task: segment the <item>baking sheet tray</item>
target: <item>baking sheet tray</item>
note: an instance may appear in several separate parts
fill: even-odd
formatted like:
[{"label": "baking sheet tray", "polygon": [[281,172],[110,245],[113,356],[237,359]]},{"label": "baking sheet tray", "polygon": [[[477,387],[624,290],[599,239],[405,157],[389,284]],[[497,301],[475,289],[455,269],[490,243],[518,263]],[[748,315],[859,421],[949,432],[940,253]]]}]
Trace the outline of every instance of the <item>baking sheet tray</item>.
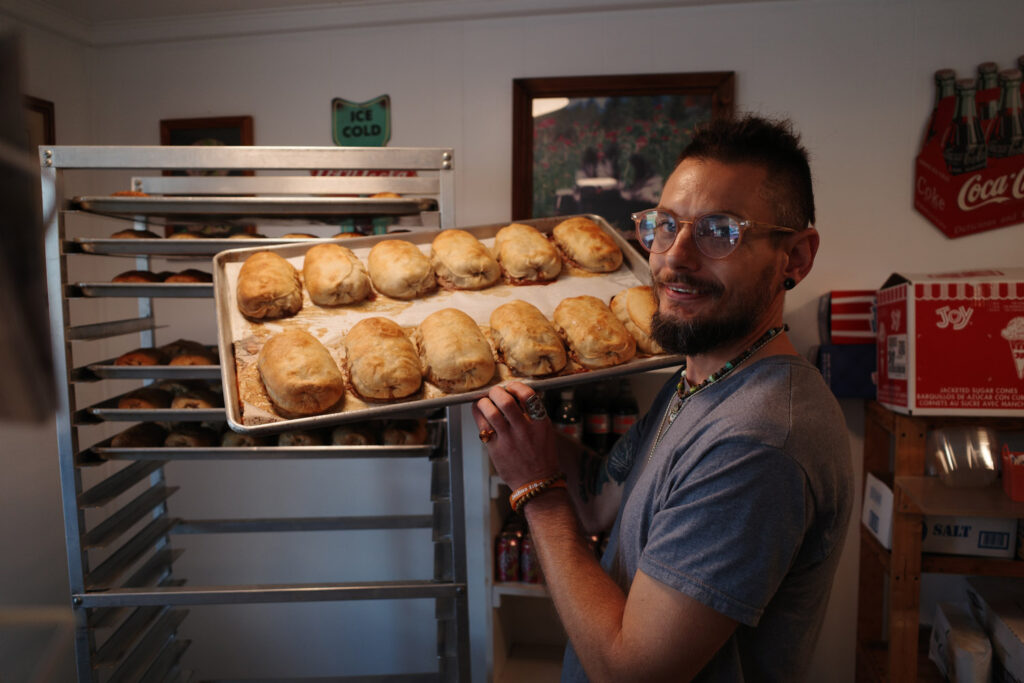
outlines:
[{"label": "baking sheet tray", "polygon": [[193,422],[200,421],[221,422],[225,421],[225,408],[202,409],[198,408],[186,409],[125,409],[117,408],[120,396],[85,408],[85,412],[103,420],[111,421]]},{"label": "baking sheet tray", "polygon": [[[590,215],[617,243],[625,256],[623,266],[612,274],[595,274],[566,268],[556,281],[547,285],[515,286],[500,284],[478,291],[439,291],[419,299],[401,302],[378,294],[375,300],[347,307],[321,308],[311,303],[304,288],[304,307],[297,316],[256,324],[243,319],[235,303],[235,286],[241,263],[260,248],[223,251],[213,259],[218,339],[228,426],[239,432],[258,434],[312,428],[473,401],[487,394],[489,387],[511,379],[518,379],[542,391],[575,384],[606,379],[681,364],[682,355],[640,356],[620,365],[599,370],[571,370],[546,378],[513,378],[501,363],[490,384],[472,391],[447,395],[426,381],[420,391],[408,398],[387,403],[363,402],[348,389],[340,412],[286,420],[272,411],[254,364],[263,340],[285,328],[296,327],[307,330],[325,344],[342,367],[339,351],[341,338],[357,321],[370,316],[386,316],[408,330],[428,315],[443,308],[457,308],[472,316],[483,329],[488,325],[491,310],[516,298],[534,303],[549,320],[556,305],[566,297],[588,294],[607,300],[626,287],[650,283],[648,261],[602,218]],[[368,251],[378,240],[399,238],[411,242],[428,254],[435,230],[397,235],[386,235],[352,239],[344,242],[365,264]],[[290,261],[301,271],[303,255],[313,243],[273,247],[269,249]],[[493,236],[508,222],[461,228],[477,236],[487,247],[493,246]],[[567,216],[516,221],[530,225],[547,234]]]},{"label": "baking sheet tray", "polygon": [[97,282],[81,282],[71,285],[68,289],[67,297],[80,296],[84,297],[175,298],[213,298],[213,283],[129,283]]},{"label": "baking sheet tray", "polygon": [[[146,255],[182,257],[209,257],[226,250],[231,249],[262,247],[281,244],[294,244],[308,242],[310,238],[284,238],[272,237],[254,238],[207,238],[185,239],[157,238],[78,238],[67,241],[75,246],[65,251],[72,249],[94,254],[134,256]],[[320,241],[330,241],[332,237],[324,237]]]},{"label": "baking sheet tray", "polygon": [[220,381],[220,365],[115,365],[115,359],[109,359],[75,369],[76,374],[84,376],[92,376],[102,379],[196,379]]},{"label": "baking sheet tray", "polygon": [[266,217],[287,217],[291,219],[307,217],[350,216],[370,214],[389,215],[409,215],[436,208],[436,200],[428,198],[376,198],[311,196],[307,197],[284,196],[280,197],[255,196],[251,197],[227,196],[81,196],[70,199],[72,209],[104,214],[130,216],[145,215],[192,219],[207,216],[247,219]]}]

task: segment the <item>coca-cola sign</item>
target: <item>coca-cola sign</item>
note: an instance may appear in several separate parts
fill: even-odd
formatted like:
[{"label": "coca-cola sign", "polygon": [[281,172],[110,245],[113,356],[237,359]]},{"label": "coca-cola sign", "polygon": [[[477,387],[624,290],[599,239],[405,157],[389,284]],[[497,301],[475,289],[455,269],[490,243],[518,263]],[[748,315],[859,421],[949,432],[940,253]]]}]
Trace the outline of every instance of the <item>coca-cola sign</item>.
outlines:
[{"label": "coca-cola sign", "polygon": [[1024,222],[1024,115],[1021,111],[1021,73],[1016,68],[999,71],[996,87],[976,88],[983,80],[958,79],[952,87],[949,69],[936,72],[936,100],[928,122],[927,132],[916,161],[914,207],[949,237],[954,238]]}]

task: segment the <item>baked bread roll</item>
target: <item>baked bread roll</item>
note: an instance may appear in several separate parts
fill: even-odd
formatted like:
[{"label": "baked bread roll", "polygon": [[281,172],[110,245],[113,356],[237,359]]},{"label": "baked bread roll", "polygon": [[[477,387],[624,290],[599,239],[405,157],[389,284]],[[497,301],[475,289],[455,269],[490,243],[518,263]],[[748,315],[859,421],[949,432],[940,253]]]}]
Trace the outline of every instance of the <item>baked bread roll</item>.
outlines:
[{"label": "baked bread roll", "polygon": [[185,353],[203,352],[208,351],[208,346],[197,341],[185,339],[182,338],[162,345],[158,348],[169,356],[172,357]]},{"label": "baked bread roll", "polygon": [[534,305],[521,300],[515,300],[495,308],[490,317],[492,339],[500,357],[513,373],[520,376],[540,376],[555,373],[562,369],[567,361],[566,351],[554,327]]},{"label": "baked bread roll", "polygon": [[297,415],[311,415],[323,412],[337,403],[344,395],[344,379],[337,365],[329,352],[316,338],[303,330],[289,329],[271,337],[260,350],[257,363],[258,370],[272,404],[286,416]]},{"label": "baked bread roll", "polygon": [[325,445],[325,441],[321,432],[317,431],[302,431],[296,430],[282,433],[278,435],[277,445],[282,447],[299,446],[320,446]]},{"label": "baked bread roll", "polygon": [[368,272],[373,285],[378,291],[393,298],[407,300],[427,294],[436,288],[436,280],[434,271],[427,256],[416,246],[403,240],[385,240],[373,245],[367,258]]},{"label": "baked bread roll", "polygon": [[113,277],[111,282],[120,283],[150,283],[163,282],[163,277],[151,271],[141,270],[130,270],[118,274]]},{"label": "baked bread roll", "polygon": [[331,435],[331,441],[332,445],[341,446],[361,446],[374,445],[376,440],[372,432],[368,427],[360,425],[341,425],[333,429]]},{"label": "baked bread roll", "polygon": [[173,356],[168,363],[170,366],[197,366],[218,365],[219,360],[216,352],[203,348],[190,351],[185,351]]},{"label": "baked bread roll", "polygon": [[120,355],[114,362],[114,365],[123,366],[146,366],[166,364],[168,360],[167,355],[161,350],[156,348],[138,348]]},{"label": "baked bread roll", "polygon": [[146,386],[132,391],[119,398],[117,405],[118,409],[131,410],[141,410],[166,409],[170,407],[173,396],[170,392],[150,386]]},{"label": "baked bread roll", "polygon": [[220,394],[207,390],[196,390],[177,395],[171,400],[171,409],[211,409],[223,407],[223,401]]},{"label": "baked bread roll", "polygon": [[119,239],[160,239],[159,235],[147,229],[138,230],[129,228],[112,233],[110,238]]},{"label": "baked bread roll", "polygon": [[265,251],[260,251],[248,257],[242,266],[238,276],[236,298],[239,310],[246,317],[258,320],[281,318],[297,314],[302,307],[302,294],[301,283],[298,272],[290,263],[276,253]]},{"label": "baked bread roll", "polygon": [[619,268],[623,259],[622,252],[614,240],[593,221],[584,217],[572,217],[555,226],[552,234],[555,242],[567,259],[582,269],[593,272],[611,272]]},{"label": "baked bread roll", "polygon": [[360,321],[349,330],[344,339],[350,384],[357,394],[364,398],[374,400],[390,400],[406,397],[419,390],[422,380],[419,358],[413,343],[398,324],[386,318],[370,317]]},{"label": "baked bread roll", "polygon": [[529,225],[514,223],[500,229],[495,236],[494,251],[497,260],[510,283],[551,281],[557,278],[563,265],[557,247],[539,231]]},{"label": "baked bread roll", "polygon": [[181,448],[212,447],[219,443],[219,437],[214,431],[198,424],[185,422],[175,425],[165,439],[164,446]]},{"label": "baked bread roll", "polygon": [[388,421],[381,432],[381,440],[383,445],[425,445],[428,434],[426,418],[416,418]]},{"label": "baked bread roll", "polygon": [[262,239],[266,237],[266,236],[260,233],[243,233],[234,233],[228,236],[227,239]]},{"label": "baked bread roll", "polygon": [[448,289],[479,290],[494,284],[500,276],[500,266],[483,243],[467,231],[454,229],[447,229],[438,233],[432,241],[431,250],[431,262],[439,282],[444,287]]},{"label": "baked bread roll", "polygon": [[302,233],[296,232],[294,233],[289,233],[282,235],[282,238],[291,239],[317,239],[317,236],[309,233]]},{"label": "baked bread roll", "polygon": [[192,232],[182,231],[180,232],[176,232],[167,237],[169,239],[202,239],[199,235]]},{"label": "baked bread roll", "polygon": [[346,247],[333,243],[325,243],[314,246],[306,252],[302,269],[304,283],[313,303],[323,306],[333,306],[354,303],[364,300],[370,292],[370,283],[365,267],[352,251]]},{"label": "baked bread roll", "polygon": [[111,441],[111,447],[118,448],[140,448],[159,447],[163,445],[167,435],[167,430],[159,424],[150,422],[136,424],[114,436]]},{"label": "baked bread roll", "polygon": [[414,340],[417,345],[424,373],[428,379],[446,393],[467,391],[486,385],[492,378],[496,367],[491,349],[475,321],[462,311],[452,308],[445,308],[432,313],[424,319],[414,333]]},{"label": "baked bread roll", "polygon": [[555,327],[569,348],[572,356],[579,364],[588,369],[598,369],[623,363],[635,355],[636,342],[607,305],[596,297],[585,295],[563,299],[552,314]]},{"label": "baked bread roll", "polygon": [[265,441],[261,438],[250,434],[242,434],[228,430],[221,435],[220,445],[223,447],[235,448],[248,447],[256,447],[264,445]]},{"label": "baked bread roll", "polygon": [[196,269],[187,269],[167,276],[163,281],[170,283],[208,283],[212,282],[212,274]]},{"label": "baked bread roll", "polygon": [[615,315],[635,339],[638,349],[644,353],[654,355],[664,353],[664,349],[651,338],[652,318],[657,309],[657,304],[651,286],[635,286],[621,291],[612,298],[610,306]]}]

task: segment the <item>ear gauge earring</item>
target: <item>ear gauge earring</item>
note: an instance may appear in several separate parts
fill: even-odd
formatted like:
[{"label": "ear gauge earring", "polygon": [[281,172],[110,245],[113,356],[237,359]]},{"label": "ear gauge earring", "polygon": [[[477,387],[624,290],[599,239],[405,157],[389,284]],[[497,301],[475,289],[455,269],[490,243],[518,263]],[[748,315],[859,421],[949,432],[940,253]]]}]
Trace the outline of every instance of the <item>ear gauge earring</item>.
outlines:
[{"label": "ear gauge earring", "polygon": [[792,290],[797,284],[795,280],[791,277],[787,277],[783,282],[783,287],[787,290]]}]

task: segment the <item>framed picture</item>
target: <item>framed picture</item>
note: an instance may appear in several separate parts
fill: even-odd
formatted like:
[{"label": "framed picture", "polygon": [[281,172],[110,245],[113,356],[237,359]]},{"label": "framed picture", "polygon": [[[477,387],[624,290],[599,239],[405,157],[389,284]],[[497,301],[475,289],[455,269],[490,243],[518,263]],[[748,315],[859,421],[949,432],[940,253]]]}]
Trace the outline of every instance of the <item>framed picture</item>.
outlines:
[{"label": "framed picture", "polygon": [[26,127],[30,148],[34,155],[38,146],[55,144],[55,123],[54,104],[49,101],[30,96],[24,96],[24,102]]},{"label": "framed picture", "polygon": [[633,230],[630,213],[657,205],[664,182],[697,125],[713,118],[733,116],[734,72],[690,73],[514,79],[513,84],[513,178],[512,219],[520,219],[584,213],[598,214],[629,237]]}]

